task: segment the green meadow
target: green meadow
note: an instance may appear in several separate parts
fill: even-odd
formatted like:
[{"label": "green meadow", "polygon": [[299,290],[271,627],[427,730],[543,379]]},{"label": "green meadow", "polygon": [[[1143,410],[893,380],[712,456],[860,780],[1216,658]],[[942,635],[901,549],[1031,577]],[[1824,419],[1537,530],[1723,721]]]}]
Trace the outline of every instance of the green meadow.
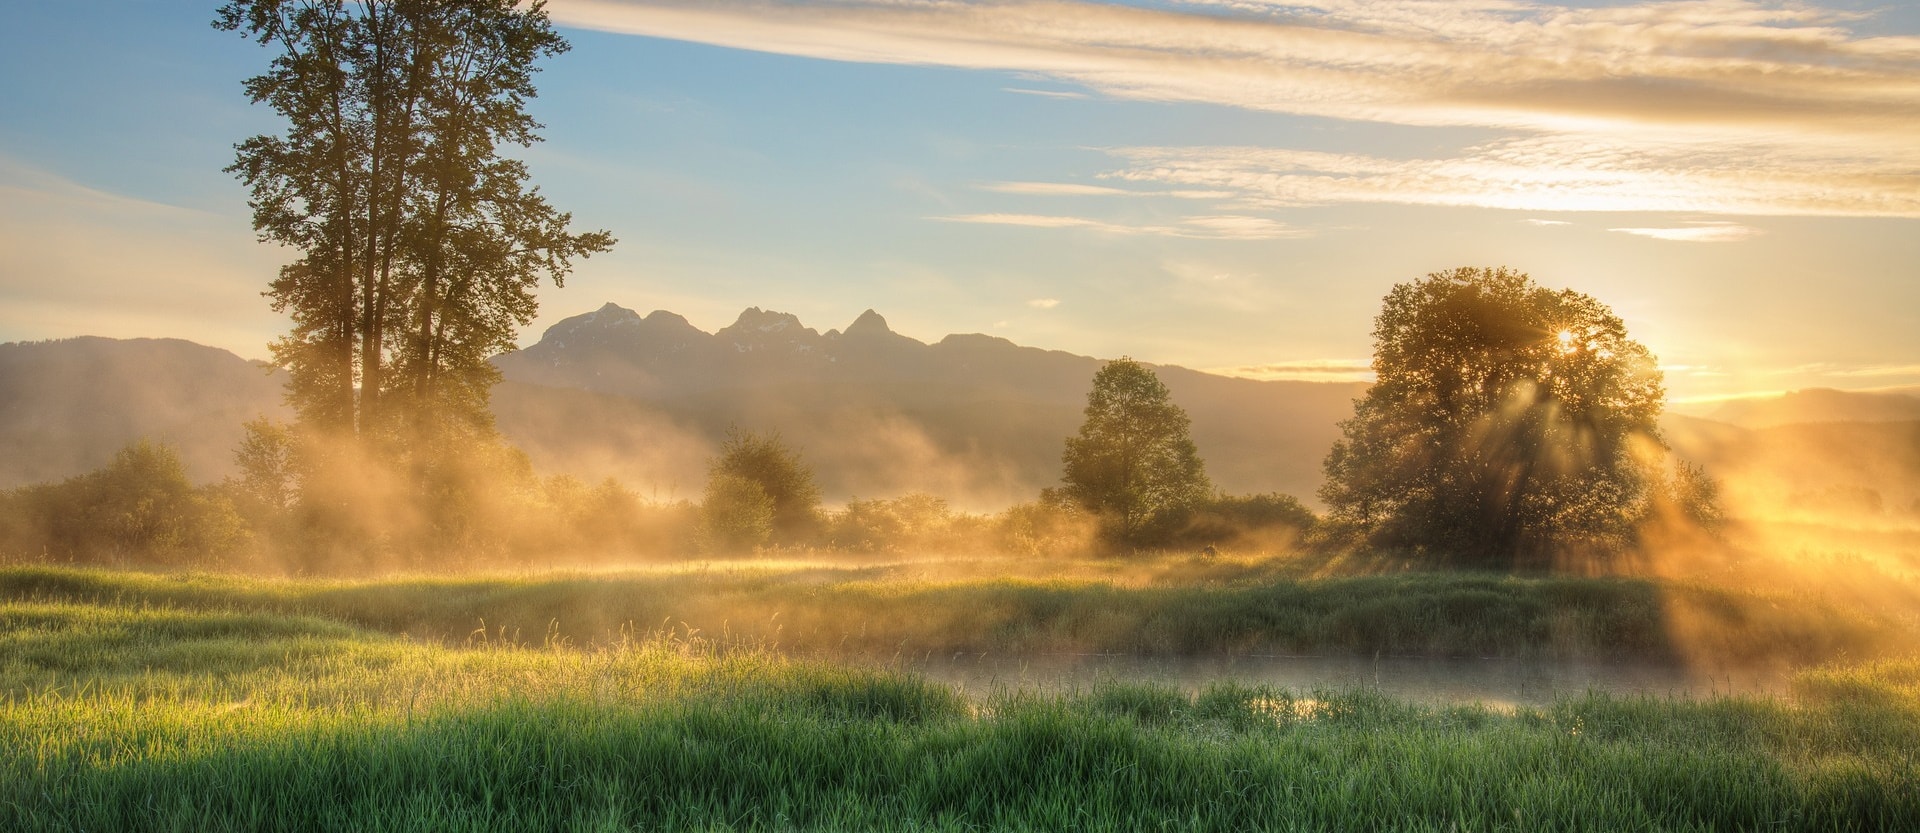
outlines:
[{"label": "green meadow", "polygon": [[[1203,576],[1188,585],[1071,578],[1032,580],[887,577],[883,568],[805,569],[329,581],[104,572],[34,567],[0,571],[0,830],[1233,830],[1904,829],[1920,823],[1920,660],[1870,657],[1914,625],[1895,616],[1810,608],[1792,616],[1766,594],[1627,580],[1424,574],[1338,579]],[[1677,599],[1793,643],[1748,654],[1777,660],[1839,647],[1864,661],[1799,670],[1782,695],[1680,699],[1590,693],[1537,706],[1409,703],[1369,690],[1291,690],[1219,680],[1194,690],[1118,680],[1082,688],[1005,689],[975,695],[849,655],[907,644],[1122,650],[1245,650],[1259,645],[1544,656],[1693,650],[1648,626]],[[724,603],[807,625],[683,621]],[[895,632],[829,644],[827,613],[843,626]],[[1092,620],[1090,610],[1123,611],[1139,621]],[[561,611],[596,611],[602,619],[568,623]],[[1138,641],[1169,627],[1169,642]]]}]

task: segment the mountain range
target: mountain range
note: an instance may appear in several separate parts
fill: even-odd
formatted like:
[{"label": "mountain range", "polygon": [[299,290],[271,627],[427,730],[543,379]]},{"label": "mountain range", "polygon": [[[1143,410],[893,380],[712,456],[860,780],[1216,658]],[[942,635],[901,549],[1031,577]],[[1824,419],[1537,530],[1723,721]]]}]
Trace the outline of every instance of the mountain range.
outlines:
[{"label": "mountain range", "polygon": [[[965,507],[989,509],[1032,498],[1040,488],[1057,484],[1063,440],[1077,428],[1098,359],[1029,347],[989,335],[959,333],[928,344],[895,332],[871,309],[841,330],[816,331],[789,314],[750,307],[727,327],[708,334],[670,311],[645,314],[609,304],[553,324],[534,345],[493,359],[505,378],[492,397],[499,428],[545,474],[569,473],[587,480],[613,476],[657,499],[695,498],[704,482],[706,464],[730,429],[776,432],[810,464],[828,500],[930,491]],[[223,350],[172,339],[80,339],[0,345],[0,489],[65,477],[103,465],[117,448],[144,435],[176,445],[193,478],[212,481],[228,473],[241,422],[259,413],[285,417],[279,373]],[[1807,390],[1790,396],[1730,403],[1706,418],[1669,415],[1665,431],[1678,452],[1720,474],[1769,483],[1768,494],[1858,491],[1870,484],[1883,504],[1900,508],[1920,498],[1920,397]],[[1248,380],[1168,366],[1153,368],[1191,418],[1193,437],[1216,485],[1233,493],[1281,491],[1312,502],[1322,459],[1365,384]]]},{"label": "mountain range", "polygon": [[[967,505],[1006,505],[1057,483],[1063,440],[1077,429],[1098,359],[1016,345],[1005,339],[979,334],[951,335],[930,344],[893,332],[882,316],[869,309],[843,330],[816,331],[789,314],[750,308],[728,327],[707,334],[671,312],[639,313],[611,304],[553,325],[535,345],[495,358],[507,381],[495,393],[495,409],[503,432],[539,460],[570,470],[621,477],[632,482],[677,484],[684,494],[704,481],[704,461],[729,428],[778,432],[811,463],[828,495],[882,496],[925,490]],[[1158,365],[1157,374],[1192,418],[1192,434],[1217,485],[1233,492],[1280,491],[1310,496],[1319,479],[1319,462],[1362,384],[1256,381]]]}]

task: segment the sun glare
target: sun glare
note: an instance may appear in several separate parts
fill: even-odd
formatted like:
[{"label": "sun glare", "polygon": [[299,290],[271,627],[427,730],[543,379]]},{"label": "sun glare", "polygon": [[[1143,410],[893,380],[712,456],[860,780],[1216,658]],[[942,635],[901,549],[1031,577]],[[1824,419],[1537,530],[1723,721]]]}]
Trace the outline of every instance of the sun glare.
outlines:
[{"label": "sun glare", "polygon": [[1562,353],[1572,353],[1576,348],[1574,341],[1574,334],[1569,330],[1563,329],[1557,333],[1557,337],[1559,348]]}]

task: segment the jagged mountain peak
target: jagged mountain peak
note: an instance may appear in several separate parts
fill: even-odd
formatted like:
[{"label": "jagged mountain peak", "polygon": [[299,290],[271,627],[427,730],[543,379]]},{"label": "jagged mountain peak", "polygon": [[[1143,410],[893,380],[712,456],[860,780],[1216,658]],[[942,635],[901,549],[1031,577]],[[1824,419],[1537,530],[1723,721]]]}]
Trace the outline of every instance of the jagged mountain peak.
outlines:
[{"label": "jagged mountain peak", "polygon": [[741,335],[751,333],[759,333],[772,334],[808,330],[794,314],[762,309],[758,307],[749,307],[741,312],[734,323],[716,333],[716,335]]},{"label": "jagged mountain peak", "polygon": [[843,335],[850,336],[890,335],[892,332],[883,316],[879,315],[874,309],[867,309],[846,328]]},{"label": "jagged mountain peak", "polygon": [[612,326],[628,324],[641,320],[637,312],[609,301],[596,310],[568,320],[578,320],[585,325]]},{"label": "jagged mountain peak", "polygon": [[713,334],[723,344],[730,344],[734,350],[742,352],[768,350],[806,354],[815,352],[824,340],[818,332],[805,326],[793,314],[750,307],[743,311],[734,323]]},{"label": "jagged mountain peak", "polygon": [[568,317],[550,326],[543,334],[541,341],[557,341],[639,323],[641,319],[637,312],[609,302],[596,310]]}]

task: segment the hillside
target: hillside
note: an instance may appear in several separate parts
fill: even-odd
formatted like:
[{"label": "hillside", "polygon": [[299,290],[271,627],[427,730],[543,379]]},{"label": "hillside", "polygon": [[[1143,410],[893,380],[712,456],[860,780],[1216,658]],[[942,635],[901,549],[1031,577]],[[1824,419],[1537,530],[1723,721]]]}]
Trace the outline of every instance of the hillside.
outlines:
[{"label": "hillside", "polygon": [[[1028,347],[982,334],[950,335],[931,345],[894,332],[870,309],[843,330],[817,331],[788,314],[748,308],[732,325],[707,334],[671,312],[637,313],[611,304],[553,325],[536,345],[495,359],[507,379],[494,398],[502,430],[543,464],[691,492],[704,480],[702,463],[730,425],[752,430],[777,430],[810,461],[828,495],[882,496],[920,489],[978,506],[1005,505],[1057,482],[1062,443],[1078,426],[1088,387],[1102,360]],[[1319,463],[1363,385],[1246,380],[1169,367],[1154,368],[1192,418],[1193,436],[1217,485],[1233,492],[1283,491],[1310,498],[1319,481]]]},{"label": "hillside", "polygon": [[[546,474],[620,478],[647,497],[697,498],[709,459],[730,427],[778,431],[810,462],[829,501],[929,491],[964,507],[990,509],[1021,501],[1057,481],[1063,439],[1075,430],[1098,359],[1028,347],[983,334],[952,335],[928,344],[894,332],[871,310],[843,330],[817,332],[790,315],[751,308],[719,332],[705,333],[669,311],[646,315],[611,305],[554,324],[532,347],[495,358],[506,379],[493,393],[498,426]],[[173,340],[84,338],[0,345],[0,488],[59,479],[101,466],[125,443],[145,436],[176,445],[196,481],[216,480],[228,473],[241,422],[260,414],[284,415],[278,375],[224,350]],[[1670,413],[1663,423],[1678,454],[1701,463],[1725,482],[1738,511],[1910,518],[1920,505],[1920,421],[1898,420],[1908,396],[1811,390],[1803,395],[1745,401],[1730,415],[1747,425]],[[1363,385],[1245,380],[1172,367],[1155,368],[1193,420],[1193,436],[1216,484],[1232,492],[1282,491],[1311,501],[1320,479],[1320,463]],[[1792,414],[1823,419],[1774,425]]]},{"label": "hillside", "polygon": [[1720,405],[1704,415],[1718,421],[1750,428],[1766,428],[1793,424],[1835,422],[1887,422],[1920,421],[1920,397],[1896,392],[1864,392],[1814,388],[1772,397],[1760,397],[1732,400]]},{"label": "hillside", "polygon": [[59,479],[103,466],[121,446],[143,437],[170,443],[178,449],[191,477],[201,481],[218,479],[230,470],[232,451],[241,436],[241,423],[263,413],[283,413],[280,378],[264,367],[226,351],[177,339],[116,339],[81,337],[54,341],[0,344],[0,489]]},{"label": "hillside", "polygon": [[[985,335],[951,335],[931,345],[893,332],[879,315],[869,311],[842,331],[816,332],[790,315],[749,308],[732,326],[708,334],[668,311],[645,316],[610,305],[557,323],[532,347],[494,359],[507,379],[493,393],[501,433],[528,452],[539,471],[593,479],[615,475],[651,497],[694,498],[704,483],[706,463],[730,427],[778,431],[808,459],[828,499],[889,496],[917,490],[943,495],[960,505],[988,508],[1028,499],[1057,480],[1062,442],[1078,426],[1088,384],[1102,360],[1023,346]],[[226,351],[178,340],[84,338],[0,345],[0,488],[64,478],[101,466],[122,445],[145,436],[178,446],[195,480],[215,480],[229,473],[242,422],[260,414],[284,415],[280,376]],[[1158,372],[1193,418],[1193,434],[1217,484],[1235,492],[1279,490],[1310,498],[1318,482],[1320,461],[1360,385],[1252,381],[1160,366]]]}]

